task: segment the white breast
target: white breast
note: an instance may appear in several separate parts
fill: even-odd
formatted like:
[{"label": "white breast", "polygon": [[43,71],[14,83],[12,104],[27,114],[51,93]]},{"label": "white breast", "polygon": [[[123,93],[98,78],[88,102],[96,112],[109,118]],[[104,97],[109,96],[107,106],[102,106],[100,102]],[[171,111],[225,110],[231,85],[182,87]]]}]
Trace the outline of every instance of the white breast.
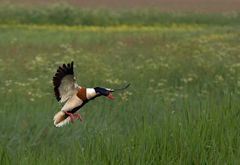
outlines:
[{"label": "white breast", "polygon": [[69,99],[62,108],[61,111],[66,111],[64,112],[69,111],[81,105],[83,102],[80,98],[77,97],[77,95],[73,95],[75,96],[71,96],[73,97]]}]

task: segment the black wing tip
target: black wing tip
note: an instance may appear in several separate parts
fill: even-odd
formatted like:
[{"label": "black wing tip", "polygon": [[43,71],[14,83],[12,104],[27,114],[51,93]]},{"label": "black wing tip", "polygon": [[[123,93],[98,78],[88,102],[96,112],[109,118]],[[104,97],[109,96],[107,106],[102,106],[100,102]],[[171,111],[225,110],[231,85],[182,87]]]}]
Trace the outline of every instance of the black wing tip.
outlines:
[{"label": "black wing tip", "polygon": [[67,75],[74,75],[73,66],[74,66],[74,62],[73,61],[71,62],[66,64],[62,64],[62,66],[59,66],[54,76],[53,77],[52,82],[53,80],[54,91],[56,99],[59,101],[61,100],[59,91],[58,90],[59,87],[61,83],[61,80]]},{"label": "black wing tip", "polygon": [[60,101],[61,100],[59,90],[58,92],[58,88],[54,88],[55,98],[56,96],[57,101]]},{"label": "black wing tip", "polygon": [[55,75],[53,78],[54,79],[62,78],[66,75],[68,74],[72,74],[73,75],[74,74],[73,70],[73,66],[74,62],[72,61],[71,63],[63,64],[61,65],[63,66],[59,66]]}]

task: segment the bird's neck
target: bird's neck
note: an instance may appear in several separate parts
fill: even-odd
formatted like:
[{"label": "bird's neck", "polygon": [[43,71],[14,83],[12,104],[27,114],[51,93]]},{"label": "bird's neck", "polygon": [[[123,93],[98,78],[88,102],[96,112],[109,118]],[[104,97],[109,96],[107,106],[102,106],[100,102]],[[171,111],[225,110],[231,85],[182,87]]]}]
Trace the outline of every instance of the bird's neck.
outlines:
[{"label": "bird's neck", "polygon": [[94,88],[86,88],[86,95],[88,100],[94,99],[95,98],[101,95],[97,93]]}]

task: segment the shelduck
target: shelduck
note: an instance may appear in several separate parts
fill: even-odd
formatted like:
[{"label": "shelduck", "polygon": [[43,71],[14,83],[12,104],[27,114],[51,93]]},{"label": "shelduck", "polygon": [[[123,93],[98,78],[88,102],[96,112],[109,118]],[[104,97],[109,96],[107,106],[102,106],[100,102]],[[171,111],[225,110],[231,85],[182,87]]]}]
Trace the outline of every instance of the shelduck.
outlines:
[{"label": "shelduck", "polygon": [[63,103],[65,103],[62,107],[60,111],[55,114],[54,119],[53,117],[55,127],[61,127],[69,123],[70,122],[74,123],[74,118],[75,116],[78,120],[82,121],[82,119],[81,115],[77,113],[77,111],[90,101],[100,96],[105,96],[110,99],[114,99],[112,92],[119,90],[122,90],[128,88],[130,84],[127,84],[125,87],[117,89],[113,89],[101,87],[87,88],[78,85],[74,76],[73,62],[66,64],[64,64],[58,68],[56,73],[53,78],[53,84],[54,88],[55,96],[58,102]]}]

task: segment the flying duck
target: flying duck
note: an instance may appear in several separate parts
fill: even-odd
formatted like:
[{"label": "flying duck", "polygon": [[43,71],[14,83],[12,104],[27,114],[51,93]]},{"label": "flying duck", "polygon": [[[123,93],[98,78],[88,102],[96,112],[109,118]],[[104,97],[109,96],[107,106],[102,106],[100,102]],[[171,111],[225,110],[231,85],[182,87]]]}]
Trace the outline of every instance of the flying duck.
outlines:
[{"label": "flying duck", "polygon": [[82,121],[81,115],[76,112],[91,100],[95,99],[97,97],[101,96],[105,96],[110,99],[114,99],[112,92],[119,90],[127,89],[130,84],[127,84],[124,88],[115,89],[111,89],[102,87],[88,88],[83,87],[78,85],[74,76],[74,72],[73,68],[74,62],[70,62],[72,63],[64,64],[58,68],[56,73],[54,77],[53,78],[53,83],[55,96],[58,102],[63,103],[65,103],[59,112],[55,114],[54,119],[53,117],[55,127],[60,127],[65,125],[71,121],[73,124],[75,116],[78,120]]}]

